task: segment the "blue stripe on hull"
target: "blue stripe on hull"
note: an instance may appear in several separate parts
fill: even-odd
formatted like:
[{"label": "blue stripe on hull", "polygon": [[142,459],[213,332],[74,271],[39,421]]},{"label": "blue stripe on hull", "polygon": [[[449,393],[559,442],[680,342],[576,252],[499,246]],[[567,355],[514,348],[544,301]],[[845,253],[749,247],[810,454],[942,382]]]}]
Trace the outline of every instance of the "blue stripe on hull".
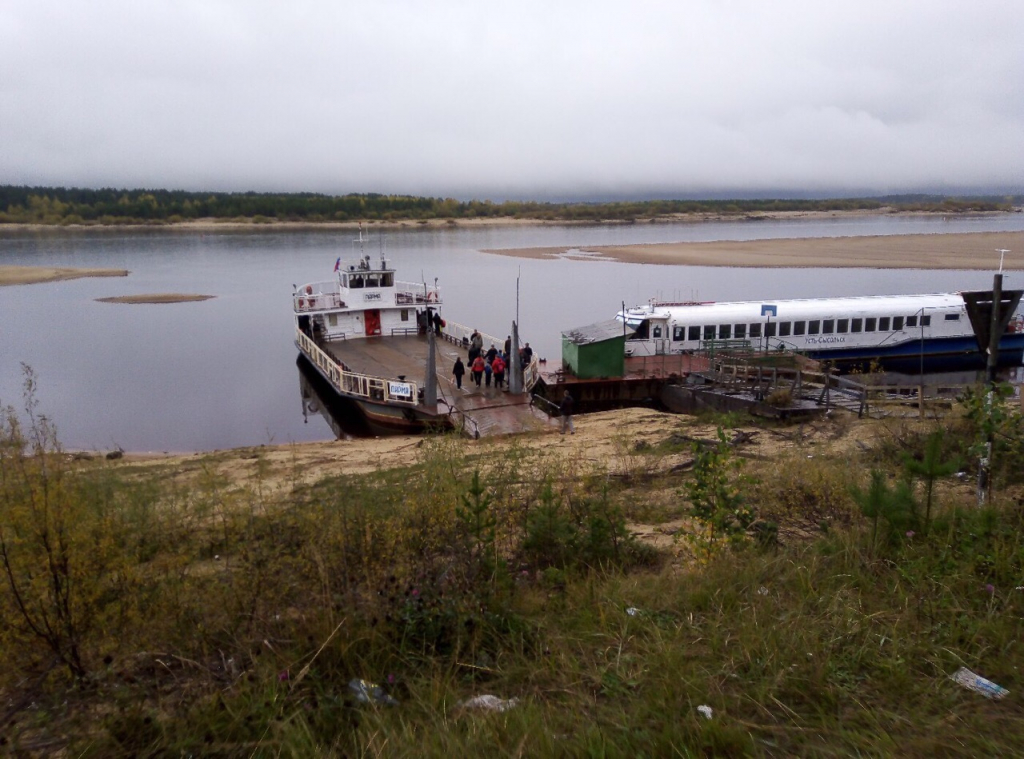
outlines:
[{"label": "blue stripe on hull", "polygon": [[[973,337],[930,339],[923,342],[908,342],[897,345],[848,348],[835,348],[824,350],[810,351],[806,354],[813,359],[833,362],[841,366],[857,365],[862,366],[875,362],[890,370],[904,369],[910,371],[918,371],[923,360],[925,371],[972,369],[983,369],[986,364],[985,355],[978,350],[977,343]],[[1001,337],[998,361],[999,366],[1020,366],[1024,360],[1024,334],[1014,334]]]}]

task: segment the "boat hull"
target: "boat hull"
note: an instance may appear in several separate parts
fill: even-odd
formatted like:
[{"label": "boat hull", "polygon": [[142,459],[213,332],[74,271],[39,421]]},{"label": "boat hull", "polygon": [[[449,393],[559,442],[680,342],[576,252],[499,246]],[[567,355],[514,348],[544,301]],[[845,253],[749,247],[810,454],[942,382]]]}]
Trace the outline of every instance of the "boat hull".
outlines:
[{"label": "boat hull", "polygon": [[[809,357],[817,360],[831,362],[842,371],[867,370],[873,365],[886,370],[910,373],[944,371],[977,370],[984,369],[986,365],[986,355],[980,351],[973,336],[941,339],[932,339],[921,342],[908,342],[898,345],[806,351]],[[997,367],[1020,366],[1024,360],[1024,334],[1005,334],[1000,341]]]},{"label": "boat hull", "polygon": [[394,405],[344,393],[335,387],[328,375],[299,348],[298,360],[304,363],[304,367],[314,370],[324,381],[323,390],[342,403],[359,413],[373,434],[414,434],[434,430],[452,429],[453,425],[448,415],[433,413],[423,409]]}]

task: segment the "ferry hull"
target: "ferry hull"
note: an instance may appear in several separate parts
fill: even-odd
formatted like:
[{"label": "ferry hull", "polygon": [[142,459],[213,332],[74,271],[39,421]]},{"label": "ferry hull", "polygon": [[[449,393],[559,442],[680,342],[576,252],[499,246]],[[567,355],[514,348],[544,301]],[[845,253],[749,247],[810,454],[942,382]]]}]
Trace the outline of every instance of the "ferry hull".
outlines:
[{"label": "ferry hull", "polygon": [[427,411],[406,406],[398,406],[346,394],[335,387],[323,370],[303,352],[299,345],[299,359],[308,368],[314,370],[324,381],[326,390],[341,402],[348,405],[359,413],[374,434],[414,434],[432,430],[451,429],[453,425],[447,415],[433,414]]}]

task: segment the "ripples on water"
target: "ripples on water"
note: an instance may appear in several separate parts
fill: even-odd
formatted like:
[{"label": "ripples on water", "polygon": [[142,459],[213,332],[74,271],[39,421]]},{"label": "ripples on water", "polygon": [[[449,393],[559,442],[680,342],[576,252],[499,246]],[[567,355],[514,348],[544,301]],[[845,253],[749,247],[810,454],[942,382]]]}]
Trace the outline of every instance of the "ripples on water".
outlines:
[{"label": "ripples on water", "polygon": [[[0,233],[0,262],[7,264],[126,268],[132,273],[125,279],[89,279],[0,289],[0,404],[20,403],[23,361],[38,374],[40,408],[57,423],[63,444],[75,448],[184,451],[331,438],[331,429],[317,417],[304,422],[292,337],[290,296],[293,284],[329,278],[335,259],[359,255],[350,230],[199,232],[159,229],[142,231]],[[507,335],[518,308],[522,334],[541,355],[560,361],[560,331],[611,317],[622,306],[646,302],[649,298],[721,300],[929,292],[990,287],[990,272],[745,269],[628,264],[563,257],[552,261],[479,254],[484,249],[803,237],[1024,230],[1024,214],[1004,216],[954,219],[872,216],[803,221],[750,221],[668,224],[402,229],[374,232],[363,250],[375,256],[383,249],[403,280],[438,279],[445,297],[444,317],[499,336]],[[98,297],[162,292],[210,294],[217,298],[204,302],[162,305],[97,304]],[[1010,273],[1007,286],[1020,285]]]}]

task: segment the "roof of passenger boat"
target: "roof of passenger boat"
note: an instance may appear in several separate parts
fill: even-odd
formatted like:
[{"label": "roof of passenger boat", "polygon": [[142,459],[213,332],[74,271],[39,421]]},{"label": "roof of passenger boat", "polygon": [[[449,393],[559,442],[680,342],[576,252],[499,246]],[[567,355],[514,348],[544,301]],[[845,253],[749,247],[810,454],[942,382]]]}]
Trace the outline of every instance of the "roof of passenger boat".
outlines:
[{"label": "roof of passenger boat", "polygon": [[869,313],[876,312],[882,309],[895,315],[909,316],[923,309],[963,309],[964,299],[957,293],[939,293],[933,294],[862,296],[722,302],[713,302],[690,304],[670,304],[656,303],[646,306],[627,309],[627,318],[633,319],[674,314],[678,317],[697,317],[734,315],[744,318],[759,318],[766,309],[774,309],[773,317],[782,318],[807,314],[834,315],[852,314],[862,311]]}]

